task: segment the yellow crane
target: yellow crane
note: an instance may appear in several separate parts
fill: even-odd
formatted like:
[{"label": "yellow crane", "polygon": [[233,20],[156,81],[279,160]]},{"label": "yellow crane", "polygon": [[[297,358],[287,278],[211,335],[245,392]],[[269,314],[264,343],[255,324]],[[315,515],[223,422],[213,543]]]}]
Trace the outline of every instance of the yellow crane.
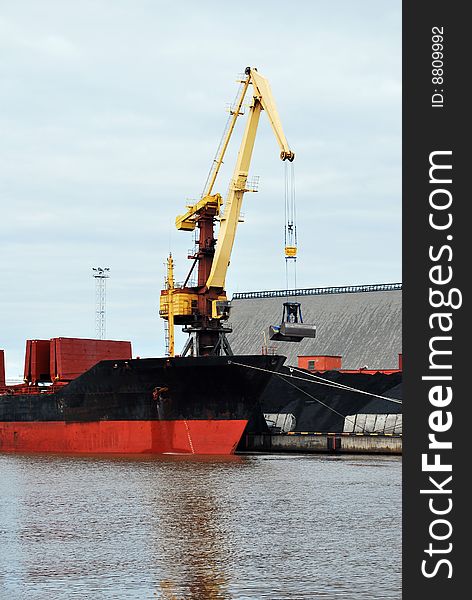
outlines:
[{"label": "yellow crane", "polygon": [[[269,83],[255,68],[247,67],[235,107],[231,111],[229,125],[215,158],[202,196],[198,202],[187,206],[187,211],[176,218],[176,226],[178,230],[192,231],[199,227],[199,234],[195,252],[190,257],[194,262],[183,285],[179,287],[173,282],[173,262],[168,262],[167,288],[161,291],[160,306],[160,316],[169,321],[169,355],[172,356],[174,324],[183,325],[189,337],[181,355],[208,355],[233,354],[225,334],[231,333],[231,328],[223,324],[229,317],[230,304],[224,290],[227,271],[240,217],[244,193],[251,190],[247,183],[250,164],[261,111],[266,111],[280,149],[280,159],[293,162],[295,155],[288,145]],[[224,201],[220,194],[212,192],[238,117],[242,114],[243,103],[250,86],[252,96],[247,120],[236,163],[229,187],[228,195]],[[192,273],[198,264],[196,285],[188,286]],[[218,217],[220,222],[218,240],[214,235],[214,224]]]}]

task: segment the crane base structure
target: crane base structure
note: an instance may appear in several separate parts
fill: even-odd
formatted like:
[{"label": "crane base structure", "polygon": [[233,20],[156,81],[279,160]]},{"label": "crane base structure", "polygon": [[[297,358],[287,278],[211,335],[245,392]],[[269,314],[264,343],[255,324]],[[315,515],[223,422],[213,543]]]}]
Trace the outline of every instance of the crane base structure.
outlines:
[{"label": "crane base structure", "polygon": [[232,329],[227,327],[204,328],[192,327],[183,328],[184,332],[190,334],[180,356],[200,356],[204,355],[217,356],[223,355],[232,356],[234,355],[226,335],[232,332]]}]

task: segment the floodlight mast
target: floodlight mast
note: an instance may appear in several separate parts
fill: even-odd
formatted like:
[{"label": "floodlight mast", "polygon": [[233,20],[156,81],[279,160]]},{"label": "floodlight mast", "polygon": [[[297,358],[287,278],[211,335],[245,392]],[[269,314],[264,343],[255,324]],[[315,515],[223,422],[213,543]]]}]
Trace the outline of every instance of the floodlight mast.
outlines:
[{"label": "floodlight mast", "polygon": [[97,339],[105,339],[106,335],[106,281],[110,276],[110,268],[97,267],[92,269],[96,284],[95,288],[96,296],[95,322],[96,336]]}]

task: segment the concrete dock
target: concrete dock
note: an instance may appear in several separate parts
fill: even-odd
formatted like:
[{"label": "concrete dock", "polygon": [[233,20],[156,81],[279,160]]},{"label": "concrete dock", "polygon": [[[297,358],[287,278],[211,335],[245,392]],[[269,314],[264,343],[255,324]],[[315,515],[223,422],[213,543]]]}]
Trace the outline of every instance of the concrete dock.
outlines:
[{"label": "concrete dock", "polygon": [[402,435],[383,434],[332,433],[290,432],[277,434],[246,434],[241,441],[238,450],[243,452],[292,453],[333,453],[356,454],[402,454]]}]

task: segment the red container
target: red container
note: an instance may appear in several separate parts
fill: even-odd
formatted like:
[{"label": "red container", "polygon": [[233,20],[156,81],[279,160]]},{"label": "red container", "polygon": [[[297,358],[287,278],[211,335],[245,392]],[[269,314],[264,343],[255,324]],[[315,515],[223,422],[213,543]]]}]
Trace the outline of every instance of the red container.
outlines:
[{"label": "red container", "polygon": [[4,389],[6,384],[5,373],[5,367],[4,352],[5,351],[0,349],[0,390]]},{"label": "red container", "polygon": [[402,370],[403,364],[402,353],[399,353],[398,356],[398,369],[401,370]]},{"label": "red container", "polygon": [[50,369],[50,340],[27,340],[26,345],[24,375],[25,382],[26,381],[33,384],[40,382],[51,382]]},{"label": "red container", "polygon": [[127,360],[132,358],[131,342],[127,341],[98,340],[94,339],[65,338],[53,338],[51,341],[50,364],[50,371],[52,375],[53,381],[71,381],[92,367],[97,363],[103,360]]},{"label": "red container", "polygon": [[322,355],[298,356],[298,367],[311,371],[318,371],[337,370],[341,369],[342,360],[342,356]]}]

